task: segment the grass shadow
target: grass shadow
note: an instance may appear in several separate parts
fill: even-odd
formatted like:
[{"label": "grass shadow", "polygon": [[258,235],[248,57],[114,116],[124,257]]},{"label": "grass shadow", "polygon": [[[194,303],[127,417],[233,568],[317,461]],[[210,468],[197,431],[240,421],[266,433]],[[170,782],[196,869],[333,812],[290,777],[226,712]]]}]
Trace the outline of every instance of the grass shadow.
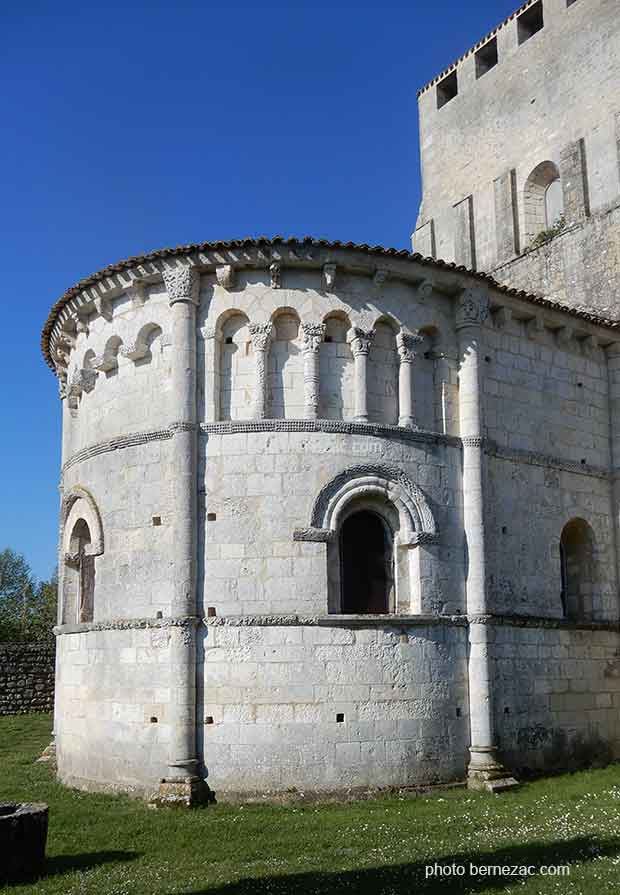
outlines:
[{"label": "grass shadow", "polygon": [[85,871],[104,864],[131,861],[143,856],[140,852],[129,851],[111,850],[109,851],[97,851],[73,855],[67,854],[59,855],[47,858],[40,878],[60,875],[76,871]]},{"label": "grass shadow", "polygon": [[304,893],[319,895],[349,895],[354,892],[358,895],[393,895],[397,893],[423,895],[464,895],[481,891],[502,890],[528,878],[522,875],[470,874],[470,865],[493,867],[535,867],[537,872],[543,866],[568,866],[569,872],[563,879],[570,879],[570,869],[584,863],[620,854],[620,838],[598,840],[591,837],[579,837],[567,841],[548,843],[532,843],[485,852],[475,851],[443,856],[437,859],[437,864],[446,867],[454,865],[466,867],[464,875],[435,875],[427,878],[427,868],[434,866],[434,860],[333,873],[313,872],[281,876],[268,876],[241,879],[234,883],[185,892],[182,895],[261,895],[268,891],[272,895],[297,895]]}]

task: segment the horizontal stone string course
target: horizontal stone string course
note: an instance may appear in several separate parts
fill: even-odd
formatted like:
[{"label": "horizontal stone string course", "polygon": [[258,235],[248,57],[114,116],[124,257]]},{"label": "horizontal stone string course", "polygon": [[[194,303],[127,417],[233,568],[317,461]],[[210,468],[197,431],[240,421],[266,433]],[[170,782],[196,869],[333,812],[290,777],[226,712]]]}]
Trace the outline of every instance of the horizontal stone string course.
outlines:
[{"label": "horizontal stone string course", "polygon": [[60,636],[100,631],[145,629],[192,628],[202,624],[207,627],[340,627],[351,628],[447,626],[467,627],[471,625],[486,625],[504,627],[535,628],[571,630],[620,632],[620,621],[580,621],[542,616],[490,613],[482,615],[398,615],[394,614],[380,615],[317,615],[313,616],[297,615],[250,615],[152,619],[148,618],[118,619],[100,623],[86,623],[56,626],[53,630],[56,636]]},{"label": "horizontal stone string course", "polygon": [[[419,430],[405,429],[395,426],[326,420],[265,420],[233,421],[199,424],[199,434],[234,434],[260,432],[324,432],[354,435],[396,438],[415,443],[442,444],[447,446],[460,447],[466,440],[453,436]],[[476,444],[483,447],[486,454],[501,459],[563,470],[600,478],[609,478],[611,474],[609,469],[532,451],[504,447],[487,438],[476,438]],[[137,446],[152,441],[168,440],[173,437],[175,431],[187,428],[187,424],[173,423],[169,428],[120,436],[83,448],[68,459],[63,467],[63,472],[76,464],[104,453]],[[614,474],[618,474],[620,470],[614,470]]]}]

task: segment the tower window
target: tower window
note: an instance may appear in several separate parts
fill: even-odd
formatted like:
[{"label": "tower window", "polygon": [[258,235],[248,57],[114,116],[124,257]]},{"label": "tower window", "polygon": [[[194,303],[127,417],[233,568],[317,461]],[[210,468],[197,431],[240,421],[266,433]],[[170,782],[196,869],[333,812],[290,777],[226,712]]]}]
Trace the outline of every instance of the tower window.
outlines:
[{"label": "tower window", "polygon": [[531,6],[520,15],[517,20],[518,38],[518,43],[522,44],[530,38],[544,27],[543,8],[542,0],[539,0]]},{"label": "tower window", "polygon": [[480,78],[484,74],[498,64],[498,57],[497,38],[493,38],[477,51],[475,55],[476,78]]},{"label": "tower window", "polygon": [[458,94],[458,83],[456,69],[440,81],[437,85],[437,109],[441,108]]}]

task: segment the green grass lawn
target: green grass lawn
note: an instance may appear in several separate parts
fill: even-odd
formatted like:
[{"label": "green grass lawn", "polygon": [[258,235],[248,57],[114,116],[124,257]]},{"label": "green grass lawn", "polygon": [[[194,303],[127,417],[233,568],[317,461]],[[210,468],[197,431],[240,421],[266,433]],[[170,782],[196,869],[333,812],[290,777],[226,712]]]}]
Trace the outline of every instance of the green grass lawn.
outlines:
[{"label": "green grass lawn", "polygon": [[[150,810],[142,803],[123,797],[83,794],[57,785],[47,766],[33,763],[50,739],[50,716],[0,718],[0,801],[44,801],[50,805],[47,874],[35,884],[10,887],[14,892],[123,895],[159,895],[211,893],[218,895],[318,893],[408,893],[572,893],[620,893],[620,766],[533,782],[501,797],[455,790],[427,797],[379,799],[339,805],[253,806],[238,807],[214,805],[196,811]],[[568,865],[568,876],[478,877],[469,874],[470,862],[475,865]],[[425,879],[427,864],[465,864],[466,875]]]}]

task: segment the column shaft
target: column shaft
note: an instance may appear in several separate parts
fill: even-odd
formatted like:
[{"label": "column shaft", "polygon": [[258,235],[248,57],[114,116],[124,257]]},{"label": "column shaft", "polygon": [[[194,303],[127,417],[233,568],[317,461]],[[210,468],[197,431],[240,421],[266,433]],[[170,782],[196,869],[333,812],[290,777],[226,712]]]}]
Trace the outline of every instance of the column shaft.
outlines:
[{"label": "column shaft", "polygon": [[320,345],[323,339],[325,331],[325,324],[302,323],[303,343],[304,369],[304,414],[307,419],[317,419],[318,415],[320,391]]},{"label": "column shaft", "polygon": [[255,382],[253,419],[262,419],[266,417],[267,411],[268,382],[267,373],[267,363],[272,331],[272,324],[270,323],[250,324],[249,328],[255,359]]},{"label": "column shaft", "polygon": [[368,393],[367,378],[368,357],[374,334],[374,330],[366,331],[354,326],[350,331],[348,339],[351,344],[351,349],[354,356],[355,370],[355,420],[361,422],[368,422],[367,394]]}]

